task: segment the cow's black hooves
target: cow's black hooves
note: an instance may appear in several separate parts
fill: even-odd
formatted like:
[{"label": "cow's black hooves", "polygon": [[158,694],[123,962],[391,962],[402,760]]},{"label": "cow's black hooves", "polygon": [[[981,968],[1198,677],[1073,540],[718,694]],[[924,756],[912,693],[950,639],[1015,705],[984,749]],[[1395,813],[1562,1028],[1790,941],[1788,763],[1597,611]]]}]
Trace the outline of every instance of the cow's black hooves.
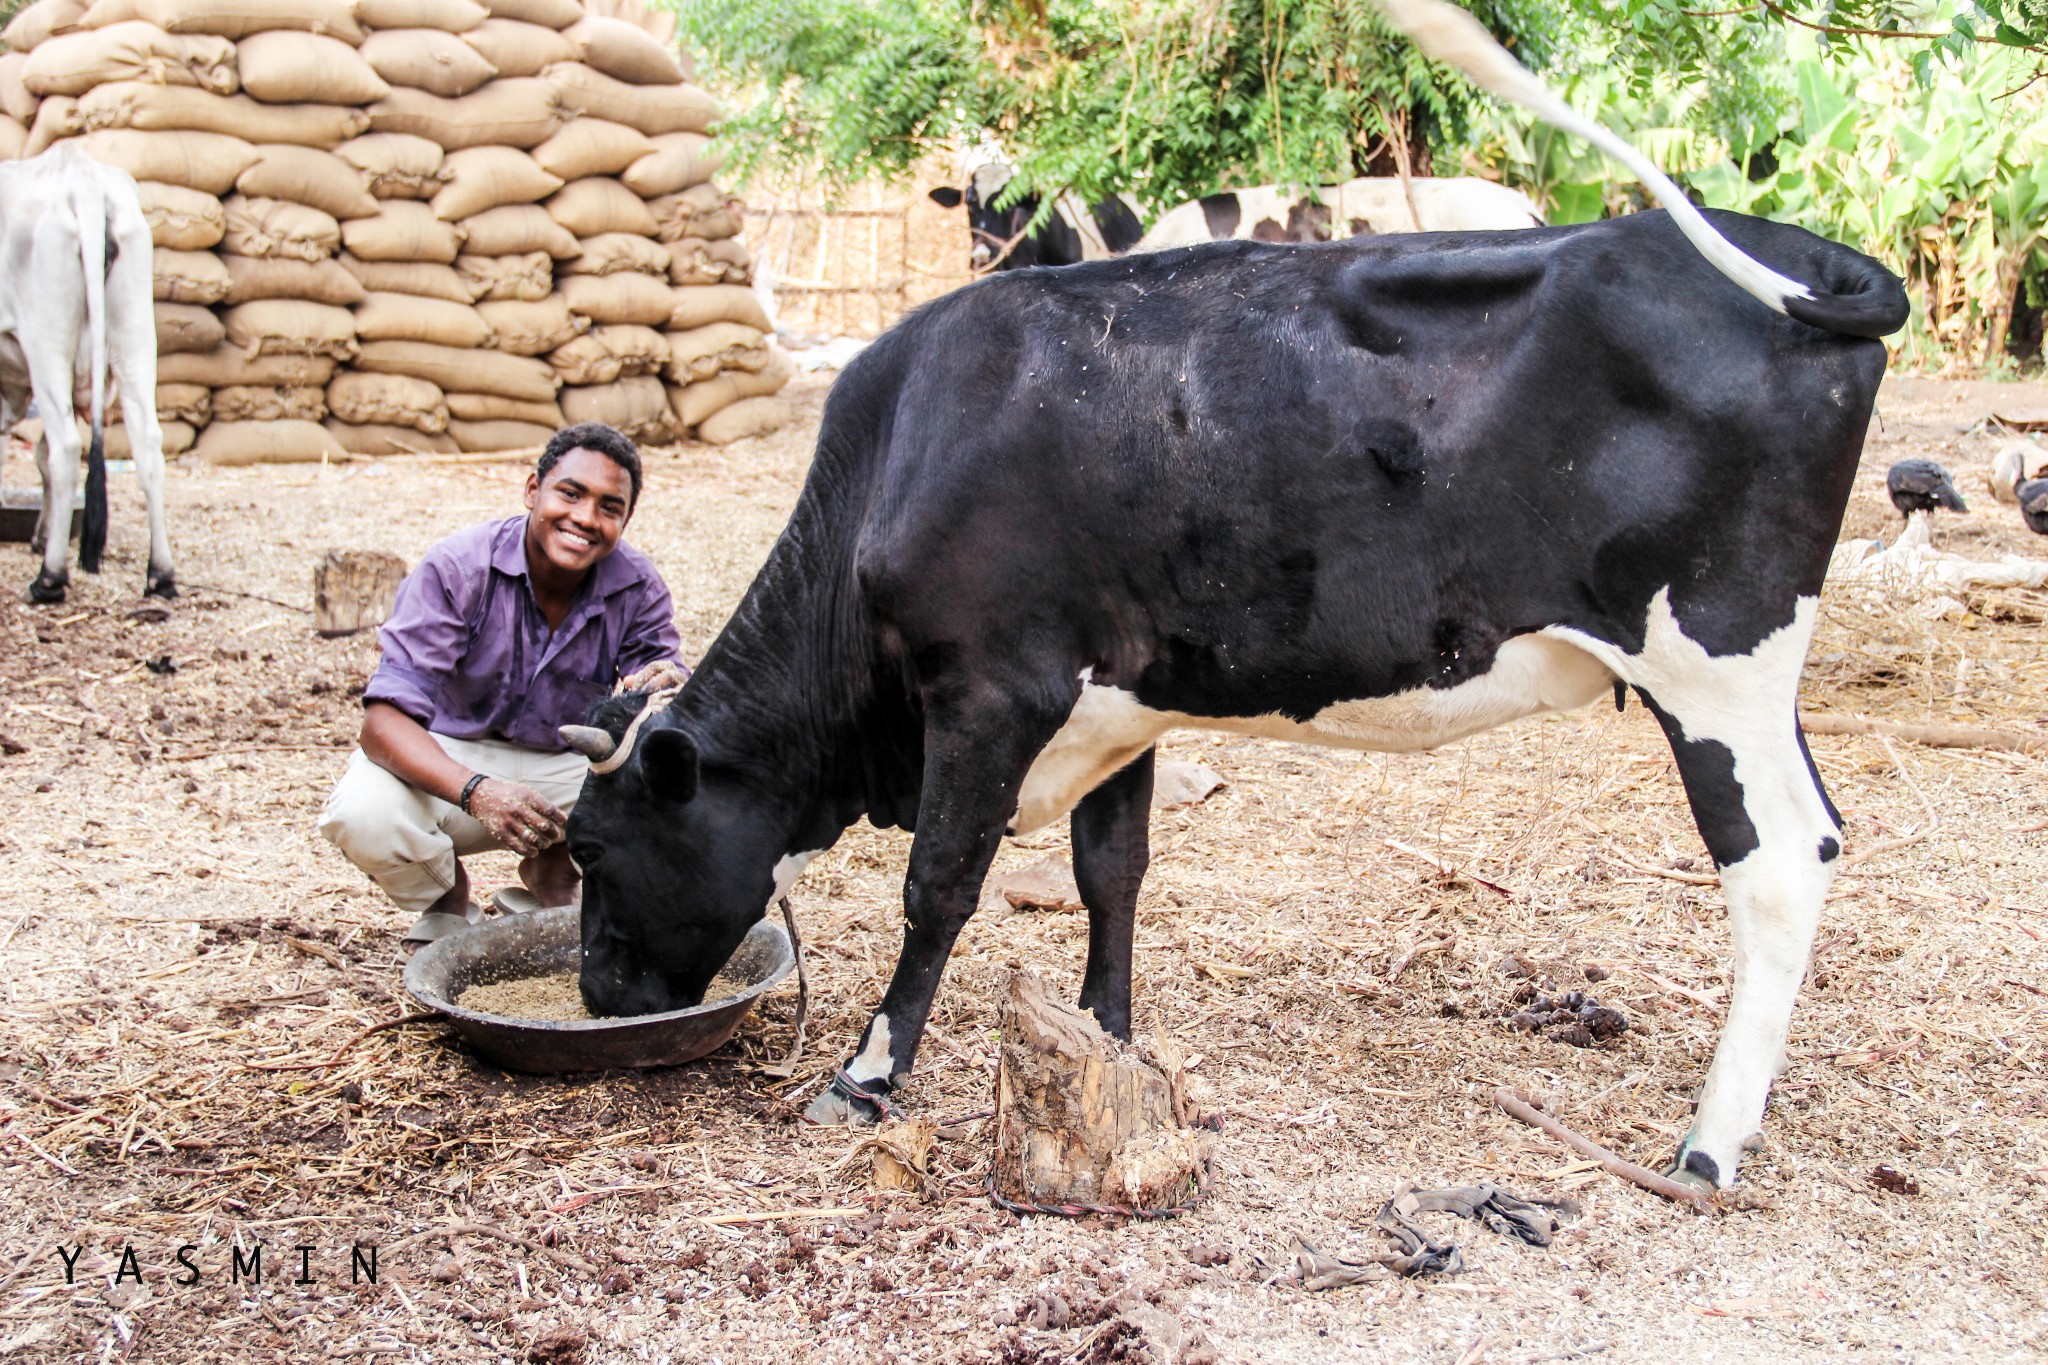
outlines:
[{"label": "cow's black hooves", "polygon": [[143,596],[172,600],[179,596],[174,576],[166,574],[160,577],[153,575],[149,576]]},{"label": "cow's black hooves", "polygon": [[68,583],[67,579],[59,577],[54,578],[45,573],[39,573],[29,586],[26,595],[26,600],[31,603],[47,605],[60,603],[65,600]]}]

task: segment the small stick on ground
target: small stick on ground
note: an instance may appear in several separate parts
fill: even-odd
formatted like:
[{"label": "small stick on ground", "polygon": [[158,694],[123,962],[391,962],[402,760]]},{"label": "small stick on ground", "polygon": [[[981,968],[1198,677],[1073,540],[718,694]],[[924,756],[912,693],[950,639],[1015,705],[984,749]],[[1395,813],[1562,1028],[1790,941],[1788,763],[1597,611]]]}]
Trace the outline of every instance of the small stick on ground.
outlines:
[{"label": "small stick on ground", "polygon": [[1599,1161],[1603,1169],[1653,1193],[1687,1206],[1700,1213],[1711,1212],[1711,1202],[1699,1192],[1619,1156],[1568,1128],[1535,1107],[1512,1088],[1502,1087],[1495,1091],[1495,1103],[1513,1118],[1538,1128],[1588,1157]]},{"label": "small stick on ground", "polygon": [[358,1033],[348,1040],[324,1063],[319,1065],[324,1068],[335,1066],[356,1044],[377,1033],[415,1023],[439,1019],[443,1017],[438,1011],[424,1011],[411,1013],[372,1026]]},{"label": "small stick on ground", "polygon": [[2042,736],[2015,731],[1952,725],[1915,725],[1854,716],[1800,712],[1800,724],[1808,734],[1889,736],[1936,748],[1987,749],[2032,753],[2048,745]]}]

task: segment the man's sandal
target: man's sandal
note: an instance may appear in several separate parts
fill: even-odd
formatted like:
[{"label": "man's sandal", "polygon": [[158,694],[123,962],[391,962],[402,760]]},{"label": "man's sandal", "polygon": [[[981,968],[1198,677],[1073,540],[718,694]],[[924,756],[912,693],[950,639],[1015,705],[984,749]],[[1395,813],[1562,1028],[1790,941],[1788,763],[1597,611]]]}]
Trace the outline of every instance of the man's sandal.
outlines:
[{"label": "man's sandal", "polygon": [[484,918],[482,908],[472,902],[465,915],[442,912],[429,912],[421,915],[401,940],[401,954],[408,958],[420,947],[482,922]]},{"label": "man's sandal", "polygon": [[[494,893],[491,899],[491,906],[501,914],[508,915],[526,914],[545,908],[560,908],[556,907],[544,907],[535,893],[523,887],[507,887]],[[578,900],[573,900],[567,904],[576,904]]]}]

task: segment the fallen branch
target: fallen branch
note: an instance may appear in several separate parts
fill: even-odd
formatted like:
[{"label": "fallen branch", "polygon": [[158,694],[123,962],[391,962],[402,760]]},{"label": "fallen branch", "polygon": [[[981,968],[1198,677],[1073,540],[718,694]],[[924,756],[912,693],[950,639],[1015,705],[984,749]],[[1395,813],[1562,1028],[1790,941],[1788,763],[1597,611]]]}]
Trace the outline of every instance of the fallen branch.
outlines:
[{"label": "fallen branch", "polygon": [[2027,753],[2048,748],[2048,737],[2013,731],[1949,725],[1915,725],[1854,716],[1800,712],[1800,724],[1807,733],[1844,736],[1867,735],[1889,736],[1936,748],[1990,749]]},{"label": "fallen branch", "polygon": [[1698,1191],[1618,1156],[1607,1149],[1571,1130],[1538,1109],[1511,1087],[1499,1087],[1494,1094],[1495,1103],[1513,1118],[1540,1129],[1584,1155],[1600,1162],[1602,1169],[1654,1193],[1704,1214],[1712,1211],[1712,1202]]}]

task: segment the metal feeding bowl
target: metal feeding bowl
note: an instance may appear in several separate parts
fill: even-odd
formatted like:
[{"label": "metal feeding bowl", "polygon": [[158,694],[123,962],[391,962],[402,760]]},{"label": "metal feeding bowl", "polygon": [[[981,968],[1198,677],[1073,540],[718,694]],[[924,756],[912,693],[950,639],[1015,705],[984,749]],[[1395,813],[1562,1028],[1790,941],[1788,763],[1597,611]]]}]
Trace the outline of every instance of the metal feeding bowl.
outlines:
[{"label": "metal feeding bowl", "polygon": [[728,1040],[759,997],[795,970],[796,960],[784,927],[766,919],[754,925],[724,967],[725,972],[748,983],[741,991],[691,1008],[643,1016],[565,1021],[517,1019],[466,1009],[458,1002],[470,986],[580,970],[581,953],[580,907],[574,905],[502,917],[426,944],[410,960],[402,977],[407,991],[425,1007],[447,1015],[462,1038],[482,1057],[506,1069],[535,1073],[567,1072],[677,1065],[705,1056]]}]

